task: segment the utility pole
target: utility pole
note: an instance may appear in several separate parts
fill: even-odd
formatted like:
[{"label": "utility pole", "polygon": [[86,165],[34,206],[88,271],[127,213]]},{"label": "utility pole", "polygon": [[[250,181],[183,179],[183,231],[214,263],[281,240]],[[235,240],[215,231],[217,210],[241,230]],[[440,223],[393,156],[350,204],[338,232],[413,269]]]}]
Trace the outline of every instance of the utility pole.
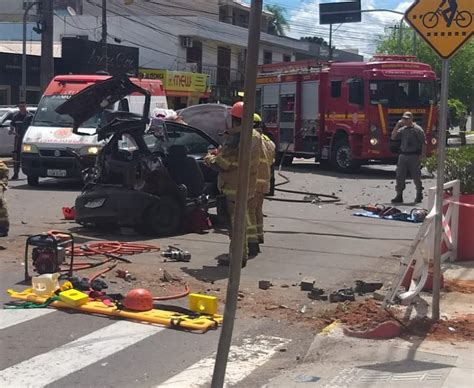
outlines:
[{"label": "utility pole", "polygon": [[417,56],[417,34],[415,30],[413,30],[413,37],[412,41],[413,45],[413,55],[416,56]]},{"label": "utility pole", "polygon": [[331,22],[329,32],[329,60],[332,60],[333,55],[332,44],[332,29],[333,25]]},{"label": "utility pole", "polygon": [[231,342],[235,317],[237,309],[237,303],[240,281],[242,258],[244,252],[246,219],[246,211],[249,186],[250,164],[250,152],[252,140],[253,114],[254,114],[257,70],[260,34],[261,19],[263,0],[252,0],[251,4],[248,37],[246,68],[244,91],[244,113],[242,130],[239,147],[238,169],[238,187],[236,195],[236,204],[235,217],[232,229],[233,233],[230,248],[230,265],[223,324],[219,340],[211,388],[222,388],[224,383],[225,375]]},{"label": "utility pole", "polygon": [[102,45],[102,55],[104,59],[105,72],[106,71],[108,71],[108,64],[107,43],[107,0],[102,0],[102,37],[101,41]]},{"label": "utility pole", "polygon": [[435,244],[434,249],[433,267],[432,308],[432,319],[437,322],[440,317],[440,287],[441,265],[441,247],[443,228],[442,222],[443,212],[443,205],[445,158],[448,104],[449,72],[449,60],[443,58],[442,62],[440,108],[440,126],[438,143],[437,162],[438,167],[437,174],[437,180],[435,204],[436,211],[434,220],[435,224],[434,239]]},{"label": "utility pole", "polygon": [[40,74],[40,80],[41,92],[43,93],[49,83],[54,75],[54,67],[53,44],[54,21],[53,6],[53,0],[42,0],[42,6],[41,23],[42,27],[41,40],[41,51]]},{"label": "utility pole", "polygon": [[402,19],[399,26],[398,45],[398,54],[400,55],[404,54],[402,52],[402,47],[403,29],[403,17]]},{"label": "utility pole", "polygon": [[24,3],[23,25],[22,48],[22,71],[20,95],[19,102],[26,102],[26,87],[27,83],[26,79],[27,75],[27,55],[26,51],[27,27],[27,22],[28,14],[32,7],[39,4],[36,2],[32,2],[28,3]]}]

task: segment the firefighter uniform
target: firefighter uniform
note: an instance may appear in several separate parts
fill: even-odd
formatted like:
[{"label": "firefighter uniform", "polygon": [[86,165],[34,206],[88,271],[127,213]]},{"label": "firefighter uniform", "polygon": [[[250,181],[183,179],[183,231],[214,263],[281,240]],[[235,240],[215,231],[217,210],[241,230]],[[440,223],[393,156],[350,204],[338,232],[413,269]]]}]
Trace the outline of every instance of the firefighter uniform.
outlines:
[{"label": "firefighter uniform", "polygon": [[256,200],[256,207],[255,214],[257,230],[258,242],[262,245],[264,242],[263,208],[264,198],[270,191],[271,167],[273,165],[275,156],[275,145],[271,139],[262,133],[262,152],[260,158],[255,196]]},{"label": "firefighter uniform", "polygon": [[253,129],[252,134],[251,164],[249,182],[249,195],[247,204],[249,217],[249,224],[247,230],[247,236],[248,250],[250,255],[253,256],[257,255],[259,251],[258,222],[257,215],[259,204],[259,197],[257,193],[258,179],[260,172],[260,168],[261,162],[264,157],[263,144],[262,136],[257,130]]},{"label": "firefighter uniform", "polygon": [[[204,160],[210,167],[219,172],[218,177],[218,187],[220,191],[225,197],[230,226],[229,231],[230,237],[232,242],[232,227],[234,220],[238,179],[238,156],[239,152],[238,141],[230,140],[220,150],[216,155],[207,155]],[[249,214],[249,209],[253,207],[260,153],[262,147],[260,134],[257,132],[252,135],[250,171],[246,221],[246,234],[245,239],[246,243],[244,249],[248,254],[248,248],[251,242],[258,242],[256,225],[251,223],[251,218]],[[240,136],[240,128],[232,130],[236,133],[231,135],[234,139]]]},{"label": "firefighter uniform", "polygon": [[0,237],[4,237],[8,235],[9,227],[9,223],[7,207],[4,193],[5,193],[8,183],[8,179],[9,169],[3,161],[0,161]]}]

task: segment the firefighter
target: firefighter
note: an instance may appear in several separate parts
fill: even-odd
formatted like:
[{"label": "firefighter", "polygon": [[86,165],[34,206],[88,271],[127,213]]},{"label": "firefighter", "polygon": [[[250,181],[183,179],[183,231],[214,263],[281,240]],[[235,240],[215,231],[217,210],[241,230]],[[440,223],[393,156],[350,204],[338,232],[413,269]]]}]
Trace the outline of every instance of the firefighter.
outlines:
[{"label": "firefighter", "polygon": [[274,163],[275,153],[275,145],[271,139],[266,135],[262,133],[262,121],[260,116],[255,113],[254,116],[254,129],[261,133],[262,141],[262,153],[261,153],[257,179],[255,198],[256,205],[255,212],[255,216],[257,229],[258,243],[263,245],[264,241],[263,214],[263,208],[264,198],[270,191],[272,172],[272,167]]},{"label": "firefighter", "polygon": [[17,180],[19,175],[20,167],[20,163],[22,142],[24,135],[30,123],[32,118],[32,114],[28,112],[26,107],[26,103],[22,101],[18,106],[19,110],[13,117],[11,121],[10,126],[9,134],[15,135],[14,144],[13,158],[14,168],[14,173],[11,179],[13,180]]},{"label": "firefighter", "polygon": [[[218,188],[225,198],[226,206],[230,225],[229,232],[232,245],[232,227],[234,220],[238,179],[238,160],[240,137],[242,126],[242,121],[244,110],[243,102],[237,102],[232,107],[230,112],[232,120],[232,128],[226,132],[226,139],[223,145],[216,154],[208,154],[204,159],[205,163],[218,172]],[[250,252],[248,248],[253,246],[249,242],[254,241],[258,242],[257,234],[250,224],[250,218],[248,212],[249,202],[253,201],[255,190],[261,145],[261,137],[253,135],[251,149],[250,151],[252,156],[251,160],[246,221],[246,230],[244,254],[242,265],[245,266],[249,254],[253,256],[254,250]],[[220,258],[219,263],[223,265],[229,265],[229,255]]]},{"label": "firefighter", "polygon": [[400,154],[398,160],[396,174],[396,197],[392,199],[391,203],[403,203],[403,192],[405,188],[407,175],[410,173],[416,188],[416,193],[415,203],[420,203],[423,199],[423,189],[421,177],[421,155],[425,154],[426,141],[425,134],[422,128],[413,122],[413,114],[410,112],[405,112],[394,128],[391,135],[391,140],[400,140]]},{"label": "firefighter", "polygon": [[9,223],[7,207],[4,194],[7,188],[8,184],[8,179],[9,169],[3,161],[0,161],[0,237],[7,237],[9,230]]}]

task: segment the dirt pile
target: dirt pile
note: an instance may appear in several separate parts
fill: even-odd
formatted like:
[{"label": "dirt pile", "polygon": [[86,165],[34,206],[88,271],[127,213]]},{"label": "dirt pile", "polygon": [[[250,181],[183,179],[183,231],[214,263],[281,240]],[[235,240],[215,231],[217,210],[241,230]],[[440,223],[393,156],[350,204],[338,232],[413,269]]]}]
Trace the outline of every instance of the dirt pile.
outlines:
[{"label": "dirt pile", "polygon": [[458,292],[468,294],[473,294],[474,292],[474,281],[472,280],[446,280],[445,283],[445,290],[448,292]]},{"label": "dirt pile", "polygon": [[428,339],[438,341],[474,341],[474,313],[465,315],[435,322],[428,318],[416,319],[407,323],[405,333],[408,334],[427,338]]}]

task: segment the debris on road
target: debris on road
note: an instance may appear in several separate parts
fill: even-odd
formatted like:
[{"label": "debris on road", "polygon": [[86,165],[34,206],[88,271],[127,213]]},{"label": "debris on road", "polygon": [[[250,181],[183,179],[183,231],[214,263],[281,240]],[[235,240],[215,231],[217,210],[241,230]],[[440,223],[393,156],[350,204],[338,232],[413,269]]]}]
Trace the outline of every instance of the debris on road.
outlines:
[{"label": "debris on road", "polygon": [[272,285],[272,283],[270,281],[266,280],[259,280],[259,281],[258,285],[259,289],[264,290],[268,290]]},{"label": "debris on road", "polygon": [[169,245],[166,250],[161,253],[161,257],[165,257],[165,262],[169,260],[180,262],[189,262],[191,259],[191,253],[189,252],[174,246]]},{"label": "debris on road", "polygon": [[353,291],[359,295],[363,295],[368,293],[372,293],[382,288],[383,284],[384,283],[374,282],[365,282],[361,280],[356,280],[355,283],[356,285]]},{"label": "debris on road", "polygon": [[136,280],[136,278],[132,276],[128,270],[121,269],[117,269],[116,272],[116,276],[119,278],[121,278],[128,282],[131,282],[132,280]]},{"label": "debris on road", "polygon": [[313,288],[315,281],[315,279],[314,278],[304,277],[301,282],[300,285],[301,292],[302,291],[311,291]]},{"label": "debris on road", "polygon": [[355,301],[355,297],[354,292],[352,288],[344,288],[333,292],[329,295],[329,302],[334,303],[349,301]]}]

